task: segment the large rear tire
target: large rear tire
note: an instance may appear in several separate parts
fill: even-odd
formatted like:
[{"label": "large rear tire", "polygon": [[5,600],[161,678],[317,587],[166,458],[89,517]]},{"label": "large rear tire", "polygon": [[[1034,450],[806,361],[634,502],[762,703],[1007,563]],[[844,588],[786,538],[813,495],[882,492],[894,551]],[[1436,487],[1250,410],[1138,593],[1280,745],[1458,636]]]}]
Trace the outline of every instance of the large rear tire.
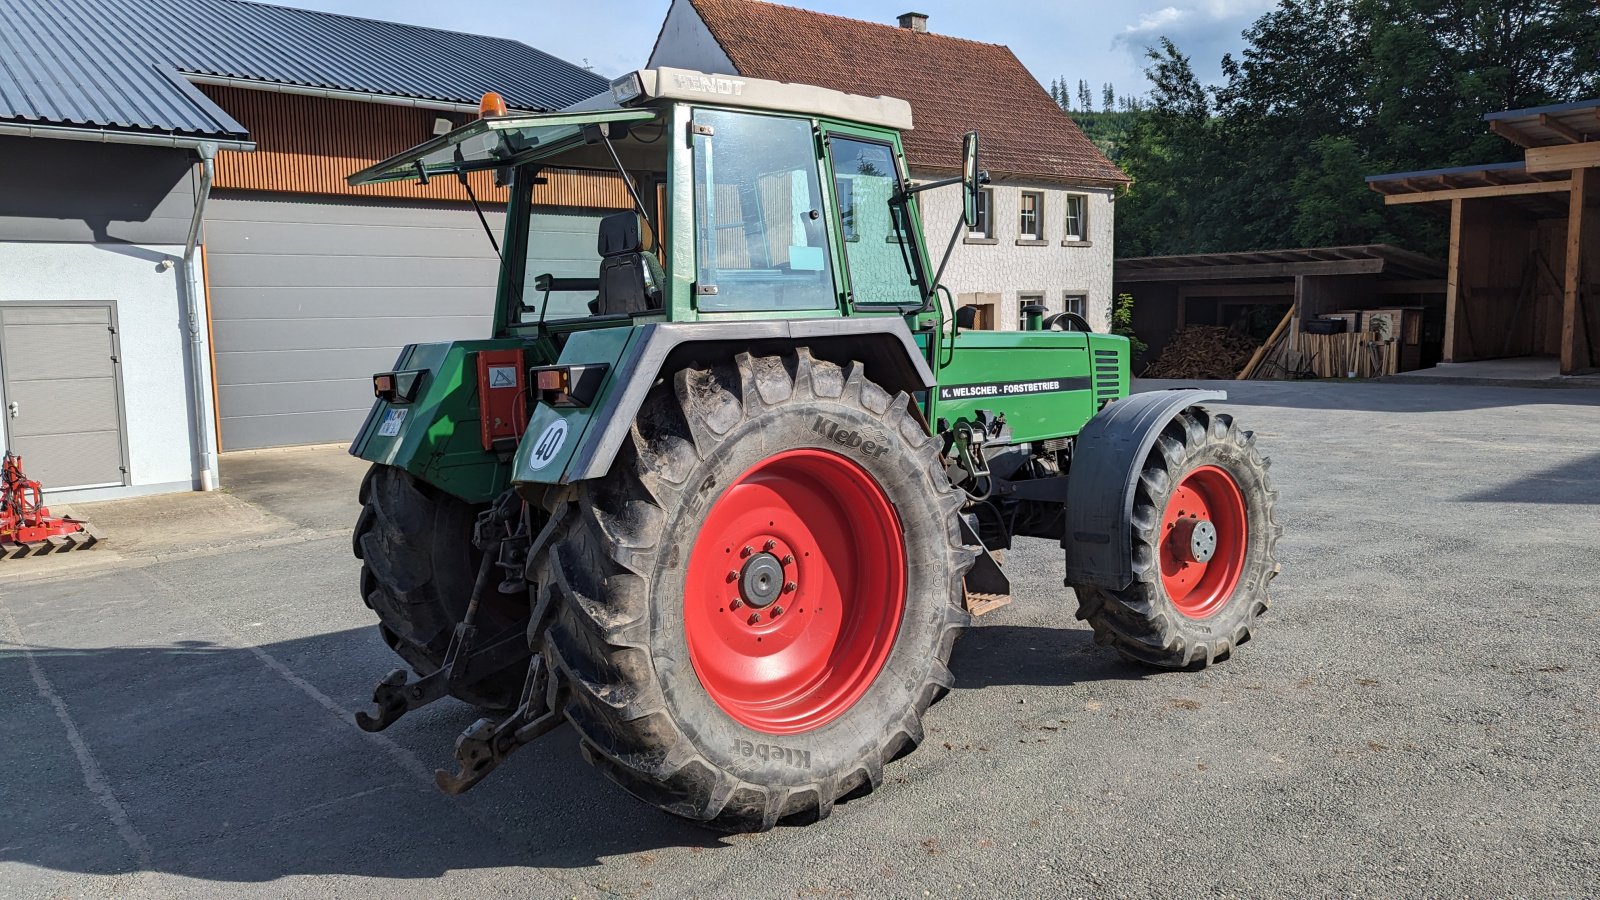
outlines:
[{"label": "large rear tire", "polygon": [[1133,541],[1134,579],[1125,589],[1115,591],[1091,586],[1073,586],[1079,599],[1078,618],[1089,621],[1098,643],[1111,646],[1127,659],[1162,668],[1204,667],[1224,659],[1253,636],[1259,618],[1270,605],[1268,586],[1280,570],[1274,550],[1282,530],[1273,517],[1277,495],[1269,482],[1268,463],[1256,450],[1253,433],[1240,430],[1230,416],[1191,406],[1169,421],[1146,458],[1136,485],[1129,541]]},{"label": "large rear tire", "polygon": [[731,364],[679,371],[655,386],[608,476],[581,484],[559,531],[534,564],[534,580],[552,595],[552,624],[533,644],[546,654],[563,689],[565,717],[578,729],[585,758],[633,794],[671,813],[726,830],[758,830],[826,817],[839,799],[878,787],[886,764],[922,741],[922,713],[951,687],[949,652],[963,624],[962,577],[974,554],[962,546],[957,514],[961,501],[941,466],[939,448],[904,393],[892,395],[864,377],[860,364],[842,368],[802,351],[782,358],[741,355]]},{"label": "large rear tire", "polygon": [[[480,557],[472,543],[473,526],[480,509],[414,478],[403,469],[381,464],[372,466],[361,485],[359,497],[363,507],[353,533],[353,553],[362,561],[360,588],[365,604],[379,616],[382,639],[421,677],[440,669],[457,623],[464,617],[472,592]],[[504,711],[515,707],[521,684],[520,673],[507,671],[454,692],[458,699],[489,710]]]}]

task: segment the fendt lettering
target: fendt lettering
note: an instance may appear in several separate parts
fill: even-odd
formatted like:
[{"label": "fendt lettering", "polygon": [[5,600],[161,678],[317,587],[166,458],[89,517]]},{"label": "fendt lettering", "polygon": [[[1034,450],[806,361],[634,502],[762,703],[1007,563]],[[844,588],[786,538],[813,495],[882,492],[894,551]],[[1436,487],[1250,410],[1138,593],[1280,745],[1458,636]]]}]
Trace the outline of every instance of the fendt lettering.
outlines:
[{"label": "fendt lettering", "polygon": [[[354,537],[363,600],[405,666],[380,680],[359,726],[374,732],[447,695],[483,710],[455,742],[455,765],[436,780],[451,795],[473,788],[520,748],[564,723],[577,728],[586,758],[645,802],[725,832],[819,818],[921,739],[931,704],[949,690],[951,648],[962,627],[1012,601],[1005,554],[1017,540],[1049,540],[1065,550],[1055,616],[1087,620],[1100,643],[1143,665],[1183,670],[1224,660],[1258,630],[1276,564],[1275,492],[1251,434],[1201,404],[1223,394],[1188,390],[1129,393],[1129,342],[1071,313],[1028,316],[1023,331],[981,331],[936,280],[959,236],[974,226],[986,182],[975,131],[961,140],[962,176],[913,183],[901,149],[912,111],[905,101],[673,69],[629,73],[606,94],[554,113],[510,114],[490,103],[480,118],[352,176],[351,184],[443,178],[472,190],[476,172],[509,184],[493,330],[481,339],[412,345],[374,382],[378,399],[350,452],[370,462]],[[543,172],[602,169],[619,184],[659,186],[630,195],[628,210],[551,209]],[[959,192],[963,214],[925,234],[923,192]]]}]

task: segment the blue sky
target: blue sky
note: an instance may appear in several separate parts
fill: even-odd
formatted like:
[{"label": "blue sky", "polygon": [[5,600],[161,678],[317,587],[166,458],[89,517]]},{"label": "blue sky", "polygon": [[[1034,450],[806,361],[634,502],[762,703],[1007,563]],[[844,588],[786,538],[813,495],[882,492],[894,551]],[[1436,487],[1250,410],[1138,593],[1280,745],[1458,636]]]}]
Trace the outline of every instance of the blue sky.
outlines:
[{"label": "blue sky", "polygon": [[[1120,93],[1144,93],[1141,50],[1165,34],[1194,59],[1197,74],[1208,83],[1216,79],[1221,54],[1242,47],[1240,33],[1275,0],[986,0],[786,0],[790,5],[891,24],[900,13],[913,9],[930,15],[930,30],[1010,46],[1026,66],[1045,84],[1062,75],[1074,86],[1080,77],[1094,85],[1098,104],[1099,84],[1111,81]],[[609,76],[643,66],[671,0],[591,0],[587,2],[449,3],[426,0],[274,0],[282,4],[516,39]]]}]

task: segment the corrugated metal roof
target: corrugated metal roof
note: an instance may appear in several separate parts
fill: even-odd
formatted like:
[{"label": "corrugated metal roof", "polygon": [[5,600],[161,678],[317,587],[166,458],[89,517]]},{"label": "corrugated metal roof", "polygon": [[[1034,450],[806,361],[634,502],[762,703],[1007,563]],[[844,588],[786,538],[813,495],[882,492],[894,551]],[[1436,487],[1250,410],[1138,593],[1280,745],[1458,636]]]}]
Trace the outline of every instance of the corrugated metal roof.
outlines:
[{"label": "corrugated metal roof", "polygon": [[498,90],[513,108],[540,110],[561,108],[606,90],[607,79],[516,41],[234,0],[0,0],[0,121],[212,137],[242,138],[246,129],[187,82],[184,73],[474,105],[485,91]]}]

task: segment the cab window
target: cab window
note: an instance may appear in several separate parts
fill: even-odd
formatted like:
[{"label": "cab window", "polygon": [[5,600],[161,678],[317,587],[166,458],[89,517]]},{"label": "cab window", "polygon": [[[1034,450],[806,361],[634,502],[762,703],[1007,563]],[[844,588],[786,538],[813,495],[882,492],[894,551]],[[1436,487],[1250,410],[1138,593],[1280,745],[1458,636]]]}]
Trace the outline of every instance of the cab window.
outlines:
[{"label": "cab window", "polygon": [[812,128],[807,120],[697,109],[695,116],[695,210],[697,245],[696,305],[703,311],[800,310],[836,308],[838,301],[826,231]]},{"label": "cab window", "polygon": [[914,250],[906,223],[904,202],[897,199],[899,183],[891,148],[887,144],[833,135],[829,140],[838,210],[852,299],[855,304],[876,304],[917,305],[923,299],[914,277],[911,256]]}]

